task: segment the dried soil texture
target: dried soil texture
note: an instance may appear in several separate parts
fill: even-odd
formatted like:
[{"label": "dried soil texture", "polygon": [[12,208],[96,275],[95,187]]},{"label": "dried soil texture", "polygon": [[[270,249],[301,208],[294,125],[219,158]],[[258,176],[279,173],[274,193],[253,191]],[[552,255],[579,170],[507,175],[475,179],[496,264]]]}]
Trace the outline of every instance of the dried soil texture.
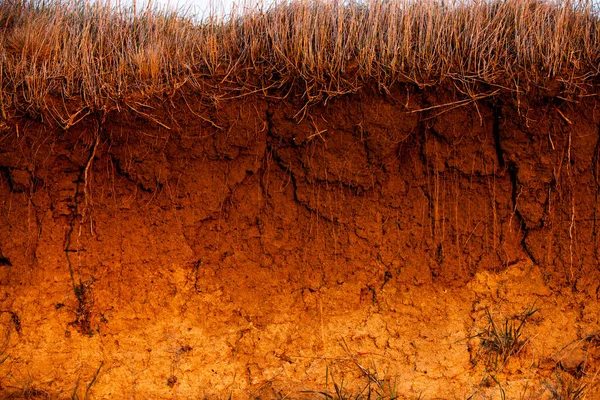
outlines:
[{"label": "dried soil texture", "polygon": [[208,106],[191,96],[177,104],[155,108],[153,120],[144,114],[114,113],[100,121],[90,117],[66,132],[32,120],[16,121],[0,142],[0,312],[0,391],[5,398],[325,398],[321,392],[335,394],[334,383],[348,395],[384,393],[401,399],[512,398],[599,398],[596,378],[599,366],[598,167],[600,110],[592,97],[573,104],[552,98],[533,102],[503,98],[460,107],[437,107],[457,100],[445,92],[402,89],[384,96],[375,93],[344,96],[299,114],[302,104],[249,97]]}]

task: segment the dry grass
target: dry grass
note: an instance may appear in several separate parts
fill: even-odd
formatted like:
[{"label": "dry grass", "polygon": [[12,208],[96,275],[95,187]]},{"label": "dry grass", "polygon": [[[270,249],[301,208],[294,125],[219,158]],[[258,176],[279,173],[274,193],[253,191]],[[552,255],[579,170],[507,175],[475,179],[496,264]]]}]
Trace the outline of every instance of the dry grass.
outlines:
[{"label": "dry grass", "polygon": [[317,102],[370,85],[385,90],[398,82],[408,82],[422,87],[452,81],[522,92],[546,86],[557,87],[562,94],[579,94],[594,91],[600,67],[600,21],[597,6],[591,1],[484,0],[456,1],[371,0],[364,2],[327,0],[282,2],[268,7],[240,7],[227,17],[208,16],[201,21],[185,15],[155,8],[137,9],[107,6],[86,1],[34,0],[3,0],[0,4],[0,121],[25,115],[32,117],[50,116],[66,129],[90,113],[104,113],[153,98],[167,98],[178,93],[208,93],[232,96],[269,90],[282,96],[291,93],[302,94],[305,102]]}]

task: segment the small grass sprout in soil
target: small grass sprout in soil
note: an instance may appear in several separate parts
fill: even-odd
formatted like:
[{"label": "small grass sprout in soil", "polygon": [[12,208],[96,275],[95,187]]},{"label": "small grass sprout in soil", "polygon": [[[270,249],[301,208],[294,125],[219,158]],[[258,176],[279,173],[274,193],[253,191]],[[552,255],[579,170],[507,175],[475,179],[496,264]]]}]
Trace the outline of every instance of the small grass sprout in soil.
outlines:
[{"label": "small grass sprout in soil", "polygon": [[[344,385],[344,380],[343,376],[338,382],[334,377],[333,373],[329,370],[329,366],[326,367],[326,381],[325,385],[326,389],[322,391],[301,391],[307,393],[318,395],[323,399],[330,400],[395,400],[399,398],[396,389],[395,383],[378,379],[373,379],[374,375],[364,375],[368,380],[365,386],[361,389],[354,391],[348,390]],[[330,390],[330,386],[334,387]]]},{"label": "small grass sprout in soil", "polygon": [[[360,373],[360,378],[366,380],[361,389],[352,391],[347,389],[344,385],[344,376],[337,382],[332,371],[326,366],[325,391],[303,391],[303,393],[309,393],[319,395],[324,399],[333,400],[394,400],[399,398],[396,387],[396,382],[385,378],[381,378],[374,362],[371,362],[370,367],[365,367],[358,359],[357,355],[351,351],[345,340],[341,345],[350,360]],[[330,390],[330,386],[333,386],[332,390]]]},{"label": "small grass sprout in soil", "polygon": [[547,382],[542,382],[542,384],[552,395],[552,400],[582,400],[586,398],[586,393],[587,385],[567,374],[556,371],[556,381],[553,385]]},{"label": "small grass sprout in soil", "polygon": [[506,362],[508,358],[519,353],[524,347],[528,341],[524,335],[524,327],[529,318],[539,310],[532,305],[526,309],[523,313],[512,318],[505,317],[501,323],[496,322],[489,309],[486,309],[487,327],[482,331],[474,336],[480,338],[480,347],[487,356],[488,366],[490,366],[495,370],[499,369]]}]

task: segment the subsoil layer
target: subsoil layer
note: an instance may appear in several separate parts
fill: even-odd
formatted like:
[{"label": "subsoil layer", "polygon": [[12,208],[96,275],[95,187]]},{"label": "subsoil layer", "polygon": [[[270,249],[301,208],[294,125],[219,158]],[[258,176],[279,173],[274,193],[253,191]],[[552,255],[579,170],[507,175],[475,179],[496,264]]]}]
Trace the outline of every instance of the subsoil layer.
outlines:
[{"label": "subsoil layer", "polygon": [[46,121],[23,118],[6,126],[0,141],[0,392],[6,398],[325,398],[320,392],[335,394],[335,385],[350,394],[393,391],[402,399],[554,398],[579,391],[591,399],[599,397],[600,326],[598,248],[600,109],[594,96],[567,102],[558,98],[496,98],[456,107],[456,96],[445,91],[402,88],[385,95],[374,93],[348,95],[302,110],[303,103],[250,96],[207,105],[192,96],[154,107],[150,113],[116,112],[102,118],[91,116],[64,132]]}]

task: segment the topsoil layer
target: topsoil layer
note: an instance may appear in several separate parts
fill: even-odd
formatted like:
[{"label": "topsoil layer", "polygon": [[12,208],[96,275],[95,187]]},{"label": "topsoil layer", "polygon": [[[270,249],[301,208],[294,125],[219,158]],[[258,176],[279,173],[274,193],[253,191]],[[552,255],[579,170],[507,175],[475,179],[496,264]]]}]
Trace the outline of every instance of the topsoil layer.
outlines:
[{"label": "topsoil layer", "polygon": [[301,111],[303,104],[252,96],[206,106],[192,96],[140,113],[120,112],[99,120],[91,116],[66,132],[24,117],[4,130],[0,144],[0,393],[7,398],[323,398],[335,394],[334,383],[349,394],[394,390],[400,398],[442,399],[485,398],[548,398],[579,389],[591,399],[600,397],[596,374],[600,366],[599,271],[600,110],[593,96],[568,102],[557,98],[498,98],[465,104],[448,92],[401,88],[384,96],[374,93],[350,95]]}]

